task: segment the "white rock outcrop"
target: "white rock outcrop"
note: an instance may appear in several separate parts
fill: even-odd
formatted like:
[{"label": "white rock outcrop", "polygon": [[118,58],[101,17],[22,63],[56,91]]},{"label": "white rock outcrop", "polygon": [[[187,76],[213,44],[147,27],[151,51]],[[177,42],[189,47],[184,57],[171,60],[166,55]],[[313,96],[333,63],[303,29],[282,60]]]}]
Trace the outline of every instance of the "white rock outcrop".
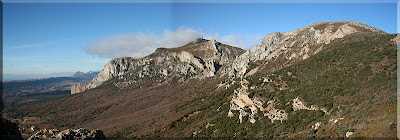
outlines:
[{"label": "white rock outcrop", "polygon": [[320,108],[316,105],[312,105],[309,107],[305,106],[305,104],[301,101],[299,97],[297,97],[292,100],[293,101],[292,105],[293,111],[297,111],[302,109],[311,110],[321,110],[325,113],[328,114],[327,109],[323,108]]},{"label": "white rock outcrop", "polygon": [[341,117],[338,118],[334,119],[336,118],[332,118],[327,122],[329,122],[333,125],[337,123],[339,120],[343,120],[345,118],[339,118]]},{"label": "white rock outcrop", "polygon": [[[122,76],[130,71],[140,68],[142,69],[135,74],[142,78],[157,73],[168,76],[172,73],[176,72],[198,78],[210,77],[215,76],[221,68],[221,76],[226,75],[240,77],[244,75],[249,67],[249,62],[261,61],[271,61],[284,54],[286,59],[293,61],[297,59],[306,59],[322,49],[322,45],[319,49],[311,49],[310,46],[317,44],[326,44],[337,38],[341,38],[352,33],[362,31],[367,31],[381,33],[386,33],[378,29],[359,22],[349,21],[338,21],[336,22],[325,22],[313,23],[308,26],[289,32],[277,32],[269,34],[263,37],[259,44],[245,52],[241,49],[222,44],[214,40],[210,40],[198,39],[197,41],[181,47],[168,49],[162,48],[157,49],[153,54],[140,59],[127,57],[114,59],[104,66],[104,69],[86,86],[74,86],[74,94],[87,89],[95,88],[114,77]],[[297,47],[302,49],[298,53],[292,49]],[[154,72],[154,66],[164,70]]]},{"label": "white rock outcrop", "polygon": [[135,58],[125,57],[123,58],[119,58],[111,60],[110,62],[106,64],[101,72],[87,85],[87,89],[95,88],[96,87],[100,85],[106,81],[114,77],[121,76],[123,75],[130,70],[130,68],[136,64],[136,60]]},{"label": "white rock outcrop", "polygon": [[277,120],[281,121],[281,124],[283,120],[287,119],[288,115],[284,110],[274,109],[272,109],[268,111],[269,112],[264,115],[269,117],[268,118],[271,120],[272,124],[275,120]]},{"label": "white rock outcrop", "polygon": [[316,123],[311,127],[315,130],[319,129],[319,128],[321,124],[321,122],[318,122]]},{"label": "white rock outcrop", "polygon": [[[228,112],[228,117],[233,117],[234,115],[231,110],[238,110],[239,112],[239,122],[242,123],[243,118],[247,115],[248,115],[250,123],[255,123],[257,120],[254,118],[258,115],[262,114],[258,114],[258,110],[268,112],[263,116],[268,116],[269,119],[273,122],[275,121],[273,120],[278,120],[282,122],[283,120],[287,119],[288,114],[283,110],[280,110],[273,108],[273,101],[270,101],[267,103],[269,107],[265,108],[262,106],[263,102],[259,99],[257,97],[253,97],[253,98],[248,97],[247,87],[248,81],[244,79],[242,79],[240,83],[241,83],[241,87],[235,90],[232,98],[230,102],[230,109]],[[250,109],[250,112],[246,112],[247,109]]]},{"label": "white rock outcrop", "polygon": [[48,129],[50,130],[44,129],[40,130],[30,137],[27,139],[30,140],[46,139],[53,140],[76,140],[80,139],[85,140],[105,140],[107,139],[101,130],[96,129],[91,131],[88,130],[83,128],[79,128],[81,129],[68,129],[61,131],[57,129]]},{"label": "white rock outcrop", "polygon": [[[122,80],[128,80],[126,74],[129,73],[140,78],[144,78],[149,76],[158,74],[167,77],[174,75],[178,76],[185,75],[194,78],[214,77],[222,66],[232,63],[235,57],[236,57],[244,52],[242,49],[222,44],[214,40],[208,40],[200,39],[194,44],[190,44],[176,48],[159,48],[151,55],[141,58],[133,58],[129,57],[117,58],[112,60],[104,66],[103,70],[86,86],[80,85],[75,85],[72,93],[78,93],[88,89],[96,88],[105,82],[115,77],[118,77]],[[120,84],[116,84],[116,86],[121,87]],[[181,81],[184,82],[183,78]]]},{"label": "white rock outcrop", "polygon": [[346,132],[345,137],[347,138],[354,134],[354,132]]},{"label": "white rock outcrop", "polygon": [[74,94],[79,93],[85,90],[86,90],[86,86],[85,86],[80,83],[76,84],[78,85],[73,85],[71,88],[71,94]]},{"label": "white rock outcrop", "polygon": [[[293,31],[289,32],[277,32],[269,34],[263,37],[259,44],[244,53],[235,59],[235,61],[226,69],[226,73],[230,76],[236,76],[240,77],[244,75],[246,71],[249,67],[249,63],[261,60],[264,61],[268,61],[290,51],[292,48],[297,47],[304,49],[299,53],[293,53],[287,54],[287,59],[291,60],[295,58],[300,58],[303,60],[308,58],[315,53],[321,50],[317,48],[315,52],[309,52],[310,48],[308,46],[319,44],[326,44],[330,43],[333,39],[341,38],[345,36],[356,32],[365,31],[380,33],[386,33],[383,31],[378,29],[359,22],[351,21],[337,21],[333,22],[321,22],[313,23],[305,27],[297,29]],[[323,29],[316,29],[321,27]]]}]

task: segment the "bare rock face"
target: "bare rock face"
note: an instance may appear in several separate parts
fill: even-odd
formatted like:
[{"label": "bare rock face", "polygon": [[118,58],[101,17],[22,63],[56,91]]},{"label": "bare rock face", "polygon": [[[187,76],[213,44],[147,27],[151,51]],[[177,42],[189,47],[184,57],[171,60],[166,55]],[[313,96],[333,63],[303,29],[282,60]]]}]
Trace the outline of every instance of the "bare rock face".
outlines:
[{"label": "bare rock face", "polygon": [[[286,120],[288,116],[288,112],[287,114],[284,110],[275,109],[274,106],[274,101],[269,101],[265,103],[263,101],[256,97],[251,98],[248,96],[250,92],[247,92],[247,88],[248,82],[245,78],[240,81],[241,86],[238,89],[234,90],[233,96],[230,102],[230,108],[228,112],[228,117],[234,117],[235,115],[232,111],[232,110],[236,110],[239,112],[238,117],[240,123],[242,123],[243,117],[247,116],[248,114],[248,119],[250,123],[254,123],[258,120],[254,119],[258,116],[262,115],[263,114],[258,114],[258,111],[260,111],[272,121],[272,123],[276,120],[281,121]],[[246,112],[246,108],[250,108],[250,112]],[[267,104],[267,106],[265,109],[262,104]]]},{"label": "bare rock face", "polygon": [[71,88],[71,94],[74,94],[79,93],[85,90],[86,88],[86,86],[85,86],[80,83],[76,85],[73,85]]},{"label": "bare rock face", "polygon": [[202,43],[187,45],[181,47],[168,49],[168,50],[172,52],[176,52],[178,54],[171,54],[178,57],[181,61],[181,62],[185,62],[191,64],[195,66],[194,68],[200,70],[198,78],[210,77],[215,76],[220,69],[224,66],[229,64],[238,56],[244,52],[242,49],[230,46],[220,43],[215,40],[208,41],[204,40]]},{"label": "bare rock face", "polygon": [[233,77],[241,77],[248,71],[249,63],[259,61],[267,62],[276,60],[278,57],[286,60],[283,66],[287,66],[297,61],[306,59],[322,50],[324,46],[335,39],[343,37],[356,32],[369,32],[386,33],[378,29],[359,22],[349,21],[339,21],[335,22],[325,22],[313,23],[308,26],[289,32],[277,32],[269,34],[263,37],[259,44],[249,50],[245,51],[241,49],[220,43],[215,40],[210,40],[200,39],[183,46],[175,48],[160,48],[150,55],[139,59],[127,57],[112,59],[97,76],[86,86],[74,86],[74,94],[89,89],[94,88],[115,77],[118,77],[123,80],[127,80],[127,74],[141,78],[157,75],[161,75],[165,77],[177,76],[184,77],[199,78],[212,77],[218,74],[221,76],[226,75]]},{"label": "bare rock face", "polygon": [[[265,104],[255,98],[249,98],[248,96],[246,83],[248,82],[243,78],[248,71],[247,75],[255,73],[259,67],[257,67],[249,71],[249,63],[254,62],[261,61],[266,63],[275,61],[279,58],[284,61],[279,61],[284,63],[279,65],[285,66],[289,65],[293,62],[306,59],[322,50],[324,45],[328,44],[335,39],[344,37],[356,32],[369,32],[386,33],[378,29],[358,22],[348,21],[342,21],[338,22],[326,22],[314,23],[308,26],[289,32],[277,32],[269,34],[263,37],[259,44],[239,56],[225,68],[221,76],[226,74],[230,77],[237,77],[241,78],[241,87],[235,90],[234,91],[227,117],[232,117],[236,115],[231,110],[239,110],[239,122],[242,122],[242,117],[249,115],[249,119],[252,124],[257,121],[253,118],[257,115],[257,109],[264,112],[264,116],[267,116],[273,123],[275,120],[282,121],[287,119],[289,114],[282,110],[274,109],[274,101],[269,101],[266,103],[267,107],[263,109],[262,104]],[[330,113],[324,108],[320,108],[314,104],[308,107],[298,98],[294,98],[293,101],[293,110],[296,111],[303,109],[312,110],[321,110],[325,113]],[[252,112],[246,112],[245,109],[248,106]],[[268,79],[264,78],[264,82],[273,82]]]},{"label": "bare rock face", "polygon": [[318,38],[317,43],[323,43],[327,44],[331,42],[330,41],[337,38],[341,38],[347,35],[352,33],[357,32],[357,29],[356,29],[352,27],[348,24],[347,24],[340,26],[336,31],[332,30],[334,29],[334,25],[330,25],[325,28],[323,34]]},{"label": "bare rock face", "polygon": [[[369,26],[365,24],[353,21],[337,21],[335,22],[323,22],[313,23],[308,26],[301,28],[295,30],[290,32],[277,32],[269,34],[263,37],[259,44],[247,51],[241,55],[228,67],[224,73],[230,76],[237,76],[239,77],[244,75],[249,66],[249,63],[261,60],[265,61],[269,61],[274,59],[279,56],[284,56],[288,60],[300,59],[303,60],[307,58],[321,50],[324,45],[330,43],[333,39],[341,38],[347,35],[357,32],[368,32],[385,33],[385,32],[373,27]],[[320,46],[320,48],[312,48],[310,47]]]},{"label": "bare rock face", "polygon": [[43,139],[56,140],[107,140],[107,139],[101,130],[98,130],[98,129],[90,131],[86,129],[81,128],[79,129],[69,129],[61,131],[57,129],[48,129],[50,130],[44,129],[40,130],[35,134],[31,136],[28,140],[39,140]]},{"label": "bare rock face", "polygon": [[85,86],[80,84],[76,85],[73,85],[71,88],[71,94],[74,94],[79,93],[88,89],[94,88],[100,85],[106,81],[114,77],[120,76],[124,74],[128,71],[129,71],[130,67],[134,65],[136,58],[124,57],[122,58],[117,58],[112,60],[104,66],[103,70],[99,72],[99,73],[89,84]]},{"label": "bare rock face", "polygon": [[[150,55],[139,59],[127,57],[114,59],[104,66],[104,69],[86,86],[80,85],[76,85],[71,88],[71,93],[78,93],[88,89],[94,88],[115,77],[118,77],[123,80],[129,80],[128,76],[135,77],[144,78],[149,76],[160,75],[165,77],[187,75],[193,78],[202,78],[215,76],[220,69],[224,66],[231,63],[238,56],[244,52],[242,49],[226,45],[213,40],[198,39],[196,42],[192,42],[184,46],[176,48],[160,48]],[[126,81],[125,83],[134,83],[132,82]],[[122,85],[117,83],[116,85]]]},{"label": "bare rock face", "polygon": [[129,71],[132,66],[135,65],[135,58],[125,57],[123,58],[117,58],[112,60],[107,64],[105,65],[103,70],[87,85],[86,89],[94,88],[100,85],[104,82],[114,77],[120,76],[124,74],[128,71]]},{"label": "bare rock face", "polygon": [[312,105],[309,107],[308,107],[301,101],[299,97],[297,97],[292,100],[293,101],[292,105],[293,111],[297,111],[302,109],[309,110],[322,110],[324,113],[329,114],[329,111],[328,113],[326,108],[320,108],[316,105]]}]

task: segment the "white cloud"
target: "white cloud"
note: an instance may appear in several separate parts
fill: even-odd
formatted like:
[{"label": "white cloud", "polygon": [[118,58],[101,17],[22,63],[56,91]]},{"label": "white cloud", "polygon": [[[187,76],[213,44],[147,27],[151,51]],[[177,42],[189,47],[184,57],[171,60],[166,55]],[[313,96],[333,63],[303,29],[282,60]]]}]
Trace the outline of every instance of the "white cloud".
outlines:
[{"label": "white cloud", "polygon": [[195,39],[200,37],[200,34],[193,30],[188,28],[181,27],[175,31],[166,30],[161,37],[151,34],[145,34],[141,33],[139,34],[133,34],[125,35],[113,36],[108,39],[100,39],[95,42],[88,45],[87,48],[84,48],[85,52],[89,54],[95,54],[101,57],[114,58],[124,57],[127,56],[132,57],[136,57],[140,58],[150,54],[156,50],[156,49],[161,47],[165,48],[178,47],[186,44],[191,41],[195,40]]},{"label": "white cloud", "polygon": [[119,57],[129,56],[136,57],[141,57],[151,52],[153,48],[157,48],[157,43],[158,37],[154,35],[150,34],[132,34],[130,35],[122,35],[110,37],[109,39],[100,39],[95,42],[90,44],[86,49],[85,47],[85,51],[90,54],[96,54],[102,57],[114,58]]},{"label": "white cloud", "polygon": [[164,31],[164,37],[162,42],[167,46],[163,46],[169,48],[174,47],[178,47],[186,44],[196,39],[201,37],[200,33],[192,29],[188,28],[181,27],[174,32],[168,30]]},{"label": "white cloud", "polygon": [[84,49],[86,53],[91,54],[97,55],[104,58],[109,58],[132,57],[136,57],[138,58],[146,56],[154,52],[158,48],[168,48],[179,47],[205,35],[204,36],[205,39],[215,39],[220,42],[234,46],[243,48],[248,49],[259,43],[258,42],[262,38],[258,36],[238,35],[233,35],[221,36],[217,33],[211,36],[206,33],[201,33],[193,29],[182,27],[175,31],[165,30],[161,36],[159,36],[152,34],[142,34],[144,33],[120,35],[108,37],[107,39],[100,39],[90,44]]},{"label": "white cloud", "polygon": [[236,34],[232,34],[224,36],[219,35],[219,33],[215,33],[211,36],[207,35],[203,38],[210,39],[215,39],[220,42],[226,44],[237,47],[247,50],[250,49],[259,43],[263,36],[259,35],[248,35]]}]

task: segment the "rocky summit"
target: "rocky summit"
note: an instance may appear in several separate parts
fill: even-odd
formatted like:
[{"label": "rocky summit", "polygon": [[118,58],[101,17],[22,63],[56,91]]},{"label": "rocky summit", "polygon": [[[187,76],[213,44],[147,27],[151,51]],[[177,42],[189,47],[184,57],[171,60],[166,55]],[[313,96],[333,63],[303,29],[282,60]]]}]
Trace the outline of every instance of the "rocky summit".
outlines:
[{"label": "rocky summit", "polygon": [[152,54],[141,59],[127,57],[114,59],[104,66],[104,68],[87,86],[79,85],[73,86],[71,90],[74,93],[78,93],[88,89],[95,88],[111,78],[117,77],[121,79],[128,79],[126,74],[129,73],[129,76],[135,76],[140,78],[148,76],[160,75],[166,77],[185,75],[188,75],[193,78],[202,78],[215,76],[222,67],[231,63],[238,56],[244,52],[244,50],[217,42],[216,40],[196,39],[198,40],[181,47],[175,48],[159,48]]},{"label": "rocky summit", "polygon": [[[168,76],[172,71],[186,75],[193,75],[197,78],[212,77],[222,68],[221,75],[235,76],[239,77],[243,76],[248,69],[251,62],[264,61],[273,61],[279,56],[283,56],[286,62],[282,66],[287,66],[300,60],[303,60],[322,50],[324,46],[333,40],[357,32],[372,32],[382,34],[387,34],[383,31],[359,22],[351,21],[338,21],[336,22],[325,22],[313,23],[308,26],[289,32],[277,32],[269,34],[263,37],[259,44],[247,51],[220,43],[215,40],[198,39],[184,46],[176,48],[159,48],[152,54],[146,57],[138,59],[128,57],[112,59],[104,68],[87,86],[77,85],[71,88],[72,93],[78,93],[88,89],[94,88],[100,85],[106,81],[114,77],[120,77],[131,70],[135,71],[139,67],[143,67],[143,69],[131,74],[141,77],[146,75],[157,74]],[[161,70],[155,72],[149,67],[156,67]]]},{"label": "rocky summit", "polygon": [[274,61],[279,56],[286,60],[283,66],[287,66],[297,61],[306,59],[322,50],[325,45],[329,43],[333,40],[338,38],[342,38],[350,34],[357,32],[372,32],[382,34],[387,34],[383,31],[378,29],[359,22],[351,21],[339,21],[335,22],[325,22],[313,23],[308,26],[289,32],[277,32],[269,34],[263,37],[259,44],[244,53],[237,58],[233,62],[228,69],[227,72],[230,76],[243,76],[246,71],[249,67],[249,62],[266,61]]},{"label": "rocky summit", "polygon": [[396,139],[397,120],[396,86],[397,80],[397,53],[398,36],[356,21],[315,22],[305,27],[288,32],[277,32],[266,35],[261,39],[259,44],[248,50],[243,50],[239,48],[221,43],[216,40],[197,39],[185,45],[174,48],[157,48],[154,53],[142,58],[123,57],[114,59],[105,65],[103,70],[87,85],[77,84],[70,89],[74,95],[33,103],[5,110],[8,116],[25,120],[25,126],[32,124],[41,128],[100,128],[109,139],[150,138],[242,138],[269,139],[340,139],[347,138]]}]

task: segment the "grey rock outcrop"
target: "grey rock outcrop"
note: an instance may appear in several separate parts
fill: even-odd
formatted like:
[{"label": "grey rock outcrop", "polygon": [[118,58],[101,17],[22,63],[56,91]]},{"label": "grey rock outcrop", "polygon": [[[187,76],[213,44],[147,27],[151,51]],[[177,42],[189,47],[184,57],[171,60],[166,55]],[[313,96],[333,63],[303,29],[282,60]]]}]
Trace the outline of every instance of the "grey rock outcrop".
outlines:
[{"label": "grey rock outcrop", "polygon": [[128,71],[129,71],[131,67],[135,65],[136,60],[135,58],[125,57],[123,58],[117,58],[112,60],[104,66],[103,70],[86,86],[87,89],[94,88],[100,85],[104,82],[112,78],[113,77],[115,77],[123,75]]},{"label": "grey rock outcrop", "polygon": [[[333,22],[323,22],[313,23],[308,26],[301,28],[295,30],[290,32],[277,32],[269,34],[263,37],[259,44],[247,51],[241,55],[226,69],[225,74],[228,74],[230,76],[243,76],[249,67],[249,63],[262,60],[263,61],[268,61],[273,59],[279,56],[284,56],[287,60],[299,59],[303,60],[316,53],[321,50],[324,44],[329,44],[333,39],[341,38],[347,35],[357,32],[368,32],[385,33],[385,32],[376,28],[369,26],[365,24],[353,21],[337,21]],[[310,48],[313,46],[321,46],[321,48]]]},{"label": "grey rock outcrop", "polygon": [[265,62],[273,61],[279,57],[286,61],[282,66],[287,66],[297,61],[306,59],[322,50],[325,44],[329,43],[333,40],[357,32],[367,32],[386,33],[378,29],[359,22],[351,21],[338,21],[336,22],[323,22],[313,23],[308,26],[289,32],[277,32],[269,34],[263,37],[259,44],[249,50],[245,51],[241,49],[220,43],[215,40],[211,40],[199,39],[184,46],[176,48],[159,48],[151,55],[141,58],[129,58],[131,57],[118,58],[111,60],[97,76],[86,86],[74,86],[75,93],[94,88],[115,77],[122,79],[127,79],[127,74],[142,78],[153,75],[161,75],[165,77],[184,75],[194,78],[214,77],[218,72],[220,76],[227,75],[231,77],[241,77],[248,71],[250,62],[262,61]]},{"label": "grey rock outcrop", "polygon": [[93,78],[97,76],[99,72],[97,71],[90,71],[85,73],[83,72],[78,71],[72,76],[70,77],[76,80],[73,80],[78,82],[78,83],[74,85],[72,85],[70,89],[72,95],[73,94],[79,93],[87,89],[87,86],[86,86]]},{"label": "grey rock outcrop", "polygon": [[83,85],[80,83],[76,85],[73,85],[71,88],[71,94],[74,94],[79,93],[85,90],[87,87]]},{"label": "grey rock outcrop", "polygon": [[[257,71],[258,67],[254,68],[249,71],[249,63],[260,61],[266,66],[268,62],[272,62],[280,58],[284,63],[279,65],[286,66],[296,61],[303,60],[321,51],[324,45],[328,44],[335,39],[344,37],[357,32],[373,32],[385,34],[385,32],[373,27],[358,22],[350,21],[340,21],[336,22],[325,22],[313,23],[308,26],[289,32],[277,32],[269,34],[263,37],[259,44],[239,56],[230,64],[226,67],[221,75],[227,75],[231,77],[240,77],[242,86],[234,91],[227,117],[233,117],[235,114],[230,110],[239,110],[239,122],[242,122],[242,117],[249,114],[251,124],[255,122],[253,118],[257,111],[257,107],[261,111],[268,112],[263,115],[267,116],[272,121],[277,120],[281,121],[287,119],[289,114],[282,110],[275,109],[272,101],[267,102],[267,108],[263,109],[261,102],[259,106],[253,105],[257,98],[249,99],[247,91],[247,86],[243,86],[243,82],[247,80],[243,78],[247,72],[253,74]],[[301,109],[314,110],[322,110],[323,112],[328,114],[327,110],[314,105],[307,107],[302,103],[298,97],[293,100],[293,110],[297,111]],[[251,114],[243,110],[247,105],[251,110]],[[264,82],[273,82],[268,79],[264,78]]]},{"label": "grey rock outcrop", "polygon": [[57,129],[48,129],[50,130],[44,129],[40,130],[35,134],[28,138],[28,140],[40,140],[44,139],[51,140],[105,140],[107,139],[101,130],[98,130],[98,129],[90,131],[86,129],[81,128],[79,129],[68,129],[61,131]]},{"label": "grey rock outcrop", "polygon": [[115,77],[118,77],[123,80],[127,79],[127,77],[134,77],[143,78],[147,76],[161,75],[165,77],[187,75],[193,78],[202,78],[215,76],[220,69],[224,66],[231,63],[238,56],[244,52],[242,49],[226,45],[213,40],[198,39],[196,42],[192,42],[184,46],[176,48],[159,48],[151,55],[141,58],[135,58],[127,57],[114,59],[104,66],[104,69],[86,86],[80,85],[76,85],[71,89],[72,93],[78,93],[88,89],[94,88]]}]

